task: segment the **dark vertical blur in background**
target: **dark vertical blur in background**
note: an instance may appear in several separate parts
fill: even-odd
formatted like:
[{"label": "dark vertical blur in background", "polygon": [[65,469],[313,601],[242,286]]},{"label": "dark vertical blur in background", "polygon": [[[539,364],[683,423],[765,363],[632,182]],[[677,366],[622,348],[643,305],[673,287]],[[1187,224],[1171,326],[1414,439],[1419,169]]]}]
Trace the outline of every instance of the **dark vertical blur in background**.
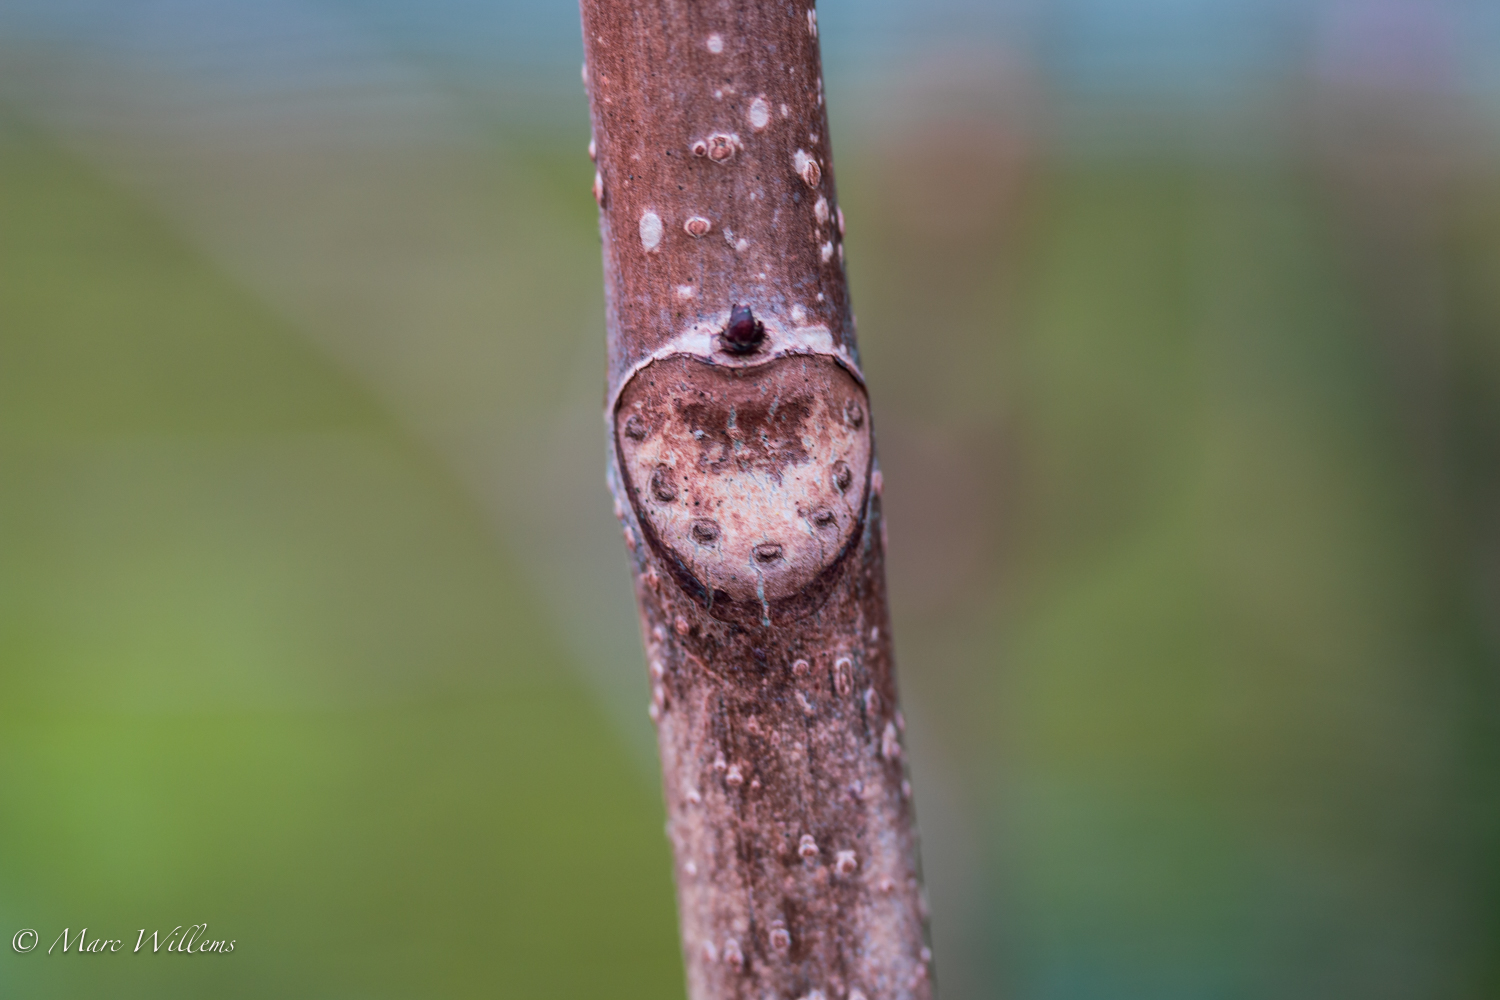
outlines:
[{"label": "dark vertical blur in background", "polygon": [[[603,486],[602,297],[576,9],[563,0],[0,0],[0,994],[19,997],[673,997],[683,990],[643,666],[623,552]],[[820,9],[850,270],[888,487],[892,588],[941,988],[955,998],[1486,998],[1500,996],[1500,7],[1484,0],[825,0]],[[232,956],[44,954],[61,929],[123,939],[201,921],[237,944]],[[3,943],[24,927],[43,939],[29,955]]]}]

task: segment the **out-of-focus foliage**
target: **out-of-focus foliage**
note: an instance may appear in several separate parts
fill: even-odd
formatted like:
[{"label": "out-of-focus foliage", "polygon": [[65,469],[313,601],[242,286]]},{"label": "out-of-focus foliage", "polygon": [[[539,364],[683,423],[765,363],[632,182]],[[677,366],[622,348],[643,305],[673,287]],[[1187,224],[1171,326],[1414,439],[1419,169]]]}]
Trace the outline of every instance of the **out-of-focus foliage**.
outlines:
[{"label": "out-of-focus foliage", "polygon": [[[0,956],[0,989],[13,996],[656,996],[679,988],[668,859],[650,779],[619,756],[617,739],[536,617],[536,599],[451,480],[350,380],[127,198],[36,134],[9,129],[0,156],[0,462],[0,685],[0,910],[10,935],[30,926],[47,938],[33,954]],[[202,921],[237,944],[232,955],[151,954],[151,932]],[[64,927],[134,946],[145,927],[143,954],[42,954]]]},{"label": "out-of-focus foliage", "polygon": [[[632,597],[601,477],[602,296],[575,54],[515,40],[566,19],[493,4],[183,4],[73,5],[70,31],[21,33],[53,8],[17,3],[0,54],[0,989],[19,996],[660,996],[682,990]],[[951,998],[1492,997],[1500,988],[1500,174],[1480,71],[1495,24],[1461,2],[1210,3],[982,5],[946,0],[921,17],[884,2],[860,13],[828,1],[821,12],[849,264],[887,489],[891,584],[941,988]],[[116,938],[202,921],[237,944],[232,956],[43,954],[63,927]],[[29,955],[3,943],[27,926],[44,938]]]}]

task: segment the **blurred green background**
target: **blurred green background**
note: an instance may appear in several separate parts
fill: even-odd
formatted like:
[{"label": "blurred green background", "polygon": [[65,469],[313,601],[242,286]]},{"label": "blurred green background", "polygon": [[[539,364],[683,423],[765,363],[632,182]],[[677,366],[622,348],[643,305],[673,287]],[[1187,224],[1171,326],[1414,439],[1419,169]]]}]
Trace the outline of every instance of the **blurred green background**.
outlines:
[{"label": "blurred green background", "polygon": [[[602,297],[575,9],[568,4],[306,0],[4,0],[0,19],[0,995],[23,997],[663,997],[683,992],[643,665],[622,546],[603,485]],[[1500,996],[1500,142],[1500,12],[1477,0],[934,0],[820,4],[849,268],[887,483],[892,597],[942,995],[950,998],[1483,998]],[[233,955],[45,955],[62,928],[128,940],[205,920]],[[26,955],[4,943],[25,927],[42,938]]]}]

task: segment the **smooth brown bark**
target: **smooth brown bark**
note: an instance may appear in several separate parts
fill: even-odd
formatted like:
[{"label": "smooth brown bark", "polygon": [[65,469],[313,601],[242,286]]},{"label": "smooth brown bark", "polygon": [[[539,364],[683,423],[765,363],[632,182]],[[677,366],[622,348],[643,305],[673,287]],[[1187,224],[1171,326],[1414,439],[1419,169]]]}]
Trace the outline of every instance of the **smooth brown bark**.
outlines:
[{"label": "smooth brown bark", "polygon": [[607,298],[609,478],[632,561],[652,683],[651,717],[657,723],[689,990],[693,1000],[929,998],[932,987],[910,786],[906,779],[884,582],[881,483],[843,266],[843,220],[834,188],[814,10],[808,3],[581,0]]}]

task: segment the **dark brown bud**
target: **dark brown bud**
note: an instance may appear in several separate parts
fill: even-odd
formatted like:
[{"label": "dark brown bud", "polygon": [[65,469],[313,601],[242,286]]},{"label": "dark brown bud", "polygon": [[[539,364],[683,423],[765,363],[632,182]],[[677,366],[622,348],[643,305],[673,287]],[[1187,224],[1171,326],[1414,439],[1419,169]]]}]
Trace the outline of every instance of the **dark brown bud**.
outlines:
[{"label": "dark brown bud", "polygon": [[736,304],[732,309],[729,323],[722,335],[726,351],[737,354],[749,354],[757,350],[766,338],[763,324],[756,319],[748,306]]}]

